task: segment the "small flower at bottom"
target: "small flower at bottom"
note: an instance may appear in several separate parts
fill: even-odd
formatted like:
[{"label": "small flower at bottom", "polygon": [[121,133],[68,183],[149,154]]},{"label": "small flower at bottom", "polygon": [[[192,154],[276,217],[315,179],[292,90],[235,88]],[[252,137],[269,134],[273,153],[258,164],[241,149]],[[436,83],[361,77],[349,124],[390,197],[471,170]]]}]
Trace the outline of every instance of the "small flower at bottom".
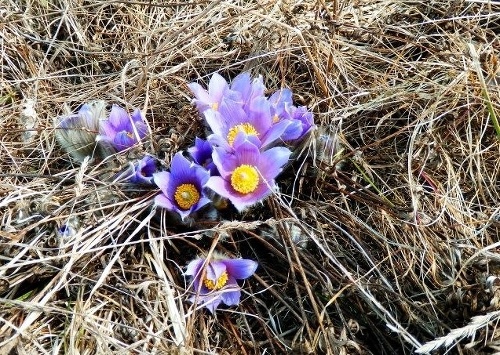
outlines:
[{"label": "small flower at bottom", "polygon": [[235,141],[235,151],[231,153],[219,148],[214,148],[213,159],[221,176],[212,176],[208,181],[206,186],[221,196],[229,199],[238,211],[241,211],[247,207],[256,204],[272,193],[275,188],[275,178],[281,172],[282,168],[288,161],[291,151],[284,147],[275,147],[260,153],[259,147],[252,142],[252,137],[240,132]]},{"label": "small flower at bottom", "polygon": [[192,277],[192,283],[195,294],[188,300],[202,305],[214,313],[220,304],[223,303],[228,306],[236,305],[240,302],[241,294],[241,289],[236,280],[242,280],[248,278],[255,273],[258,263],[252,260],[246,259],[238,259],[226,258],[222,256],[217,256],[209,260],[202,258],[195,259],[188,264],[185,275]]},{"label": "small flower at bottom", "polygon": [[201,166],[190,161],[182,155],[182,152],[177,152],[173,158],[171,164],[170,172],[161,172],[153,174],[153,179],[157,186],[161,189],[161,193],[155,199],[155,204],[170,211],[178,213],[183,221],[187,217],[209,203],[210,201],[204,194],[203,189],[210,176],[209,172]]}]

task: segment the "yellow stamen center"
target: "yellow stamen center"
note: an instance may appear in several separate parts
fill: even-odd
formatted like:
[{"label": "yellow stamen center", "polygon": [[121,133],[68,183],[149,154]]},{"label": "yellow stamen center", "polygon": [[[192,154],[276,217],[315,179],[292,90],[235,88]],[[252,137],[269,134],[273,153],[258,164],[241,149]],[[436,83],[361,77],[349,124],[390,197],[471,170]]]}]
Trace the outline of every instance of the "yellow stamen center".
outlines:
[{"label": "yellow stamen center", "polygon": [[214,102],[213,104],[212,102],[211,108],[215,111],[217,111],[219,106],[220,105],[216,102]]},{"label": "yellow stamen center", "polygon": [[257,170],[254,166],[243,164],[236,168],[233,172],[231,176],[231,184],[234,189],[238,192],[245,194],[255,191],[259,183],[259,174]]},{"label": "yellow stamen center", "polygon": [[215,281],[205,278],[204,277],[203,284],[210,290],[218,290],[225,286],[228,280],[228,275],[226,271],[224,271],[219,278]]},{"label": "yellow stamen center", "polygon": [[174,194],[174,198],[179,207],[185,210],[190,208],[200,200],[200,194],[197,189],[193,184],[180,184],[177,188]]},{"label": "yellow stamen center", "polygon": [[272,119],[272,122],[275,123],[279,122],[280,120],[279,116],[276,114],[275,114]]},{"label": "yellow stamen center", "polygon": [[244,123],[235,126],[230,129],[228,133],[227,138],[228,143],[232,146],[234,141],[236,137],[239,132],[243,132],[247,134],[248,135],[253,135],[258,136],[258,133],[255,127],[249,123]]}]

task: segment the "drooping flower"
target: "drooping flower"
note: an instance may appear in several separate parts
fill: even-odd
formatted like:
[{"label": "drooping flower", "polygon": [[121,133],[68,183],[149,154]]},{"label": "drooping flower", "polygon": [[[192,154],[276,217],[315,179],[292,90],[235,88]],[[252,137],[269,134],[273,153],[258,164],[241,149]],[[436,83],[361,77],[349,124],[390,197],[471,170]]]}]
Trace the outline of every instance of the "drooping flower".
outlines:
[{"label": "drooping flower", "polygon": [[217,169],[212,159],[212,153],[213,149],[211,144],[206,140],[196,137],[195,139],[195,143],[193,147],[188,148],[188,151],[195,162],[210,171],[210,175],[218,175]]},{"label": "drooping flower", "polygon": [[183,221],[187,217],[209,203],[210,201],[204,194],[203,189],[210,176],[209,172],[201,166],[190,161],[182,155],[182,152],[177,152],[173,158],[171,163],[170,172],[161,172],[153,174],[153,179],[157,186],[161,189],[161,193],[155,197],[155,204],[170,211],[178,213]]},{"label": "drooping flower", "polygon": [[207,109],[218,110],[227,101],[234,101],[241,102],[241,95],[233,90],[230,90],[229,85],[225,79],[219,73],[214,73],[211,78],[208,86],[208,90],[204,89],[199,83],[191,83],[187,85],[195,96],[193,102],[201,114]]},{"label": "drooping flower", "polygon": [[206,186],[221,196],[230,200],[237,210],[241,211],[247,207],[253,205],[262,200],[273,192],[276,188],[275,181],[276,176],[281,172],[282,168],[287,162],[292,151],[284,147],[275,147],[261,152],[252,137],[241,133],[236,138],[234,144],[235,148],[234,152],[228,152],[221,148],[214,148],[213,157],[214,162],[221,176],[212,176],[208,181]]},{"label": "drooping flower", "polygon": [[[72,156],[77,161],[82,162],[88,156],[93,156],[96,151],[96,138],[99,132],[99,122],[106,117],[105,101],[94,101],[82,105],[77,114],[58,117],[55,121],[55,135],[62,148]],[[99,149],[96,153],[102,153]],[[115,152],[109,151],[109,155]]]},{"label": "drooping flower", "polygon": [[98,140],[110,143],[117,151],[121,151],[131,147],[143,139],[147,135],[148,131],[144,118],[140,110],[136,109],[130,116],[126,110],[114,104],[107,120],[100,121],[100,135],[98,136]]},{"label": "drooping flower", "polygon": [[142,159],[131,164],[131,166],[124,172],[119,177],[127,177],[127,181],[134,184],[140,184],[149,185],[153,184],[153,175],[157,170],[157,162],[155,158],[149,155],[145,155]]},{"label": "drooping flower", "polygon": [[189,300],[193,303],[197,303],[207,308],[213,314],[221,303],[230,306],[236,305],[240,302],[241,294],[241,289],[236,280],[242,280],[248,278],[255,273],[258,263],[249,259],[237,259],[225,258],[221,256],[217,256],[209,260],[202,258],[197,258],[189,263],[186,270],[185,275],[192,277],[192,284],[195,294]]}]

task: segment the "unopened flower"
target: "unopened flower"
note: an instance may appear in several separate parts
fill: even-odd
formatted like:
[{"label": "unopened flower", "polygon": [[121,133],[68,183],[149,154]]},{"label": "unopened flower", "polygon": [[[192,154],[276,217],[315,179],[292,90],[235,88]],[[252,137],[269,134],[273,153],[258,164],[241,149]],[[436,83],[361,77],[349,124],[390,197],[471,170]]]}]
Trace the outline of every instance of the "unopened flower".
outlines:
[{"label": "unopened flower", "polygon": [[274,179],[281,172],[282,168],[287,162],[292,151],[284,147],[275,147],[262,152],[260,151],[258,146],[253,142],[251,138],[243,134],[239,134],[235,141],[235,148],[234,152],[228,152],[220,148],[215,148],[213,155],[214,162],[221,176],[214,176],[209,179],[206,186],[221,196],[230,200],[237,210],[241,211],[247,207],[253,205],[262,200],[273,192],[276,188]]},{"label": "unopened flower", "polygon": [[226,100],[233,101],[241,101],[241,97],[240,94],[234,91],[230,90],[229,85],[223,77],[217,73],[214,73],[211,78],[208,86],[208,90],[204,89],[199,83],[190,83],[188,86],[195,96],[194,102],[200,113],[202,113],[208,109],[217,110],[224,104]]},{"label": "unopened flower", "polygon": [[248,278],[255,273],[258,265],[255,261],[247,259],[237,259],[217,257],[210,260],[199,258],[192,261],[188,264],[185,275],[192,277],[192,283],[195,294],[188,300],[202,305],[214,313],[221,302],[228,306],[236,305],[240,302],[241,294],[241,289],[236,280],[242,280]]},{"label": "unopened flower", "polygon": [[130,116],[127,111],[114,104],[107,120],[100,121],[100,134],[97,139],[109,143],[118,151],[121,151],[131,147],[144,138],[147,134],[148,130],[141,111],[137,108]]},{"label": "unopened flower", "polygon": [[146,184],[150,185],[153,184],[153,175],[157,170],[157,163],[155,158],[151,156],[147,155],[140,160],[132,164],[131,168],[127,169],[127,171],[121,175],[128,175],[128,182],[135,184]]},{"label": "unopened flower", "polygon": [[56,235],[59,237],[72,237],[76,235],[78,230],[80,227],[80,221],[78,217],[74,216],[72,216],[63,224],[58,228],[56,230]]},{"label": "unopened flower", "polygon": [[211,144],[206,140],[196,137],[195,139],[195,143],[193,147],[188,148],[188,151],[193,159],[195,163],[200,165],[209,170],[211,175],[218,175],[217,169],[212,159],[212,153],[213,149]]},{"label": "unopened flower", "polygon": [[210,201],[204,194],[203,189],[210,176],[209,172],[198,164],[191,162],[182,155],[182,152],[177,152],[173,158],[171,163],[170,172],[161,172],[153,174],[153,179],[157,186],[161,189],[161,193],[155,197],[155,204],[168,210],[179,214],[182,220],[209,203]]},{"label": "unopened flower", "polygon": [[96,151],[96,138],[99,132],[99,122],[106,117],[105,101],[95,101],[89,103],[83,104],[77,113],[71,115],[58,117],[55,121],[55,135],[62,148],[78,161],[82,163],[86,156],[93,156]]}]

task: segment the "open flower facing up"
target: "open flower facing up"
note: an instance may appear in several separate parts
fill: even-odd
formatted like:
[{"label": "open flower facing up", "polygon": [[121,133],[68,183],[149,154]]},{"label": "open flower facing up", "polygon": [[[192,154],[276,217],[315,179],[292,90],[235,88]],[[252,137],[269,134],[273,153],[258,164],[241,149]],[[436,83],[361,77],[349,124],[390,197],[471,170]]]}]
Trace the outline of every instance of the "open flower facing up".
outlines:
[{"label": "open flower facing up", "polygon": [[157,170],[157,162],[155,158],[149,155],[147,155],[138,161],[133,164],[131,162],[131,168],[127,169],[127,171],[122,174],[128,176],[128,182],[135,184],[140,184],[149,185],[153,184],[153,175]]},{"label": "open flower facing up", "polygon": [[208,141],[213,145],[223,147],[226,151],[230,151],[234,149],[234,142],[238,134],[242,132],[249,136],[254,136],[260,141],[259,148],[263,150],[281,138],[290,122],[285,120],[275,123],[273,122],[269,105],[265,98],[259,98],[253,104],[253,110],[247,112],[237,105],[230,105],[223,107],[218,111],[208,110],[204,112],[205,119],[213,133],[208,137]]},{"label": "open flower facing up", "polygon": [[134,145],[144,138],[147,134],[148,130],[142,114],[138,108],[131,115],[122,108],[114,104],[107,120],[100,121],[100,135],[98,136],[98,140],[109,143],[118,151],[124,150]]},{"label": "open flower facing up", "polygon": [[178,213],[183,221],[187,217],[209,203],[211,201],[203,194],[203,189],[210,176],[209,172],[198,164],[191,162],[182,155],[182,152],[177,152],[173,158],[171,163],[170,172],[161,172],[153,174],[153,179],[157,186],[161,189],[161,193],[155,197],[155,204],[170,211]]},{"label": "open flower facing up", "polygon": [[247,207],[256,204],[272,193],[276,189],[274,179],[281,172],[282,168],[287,162],[292,151],[284,147],[275,147],[262,152],[251,137],[241,133],[236,138],[234,144],[235,148],[234,152],[228,152],[221,148],[214,148],[213,158],[216,165],[221,176],[212,176],[208,181],[206,186],[221,196],[230,200],[237,210],[241,211]]},{"label": "open flower facing up", "polygon": [[185,275],[192,277],[192,283],[195,294],[188,300],[202,305],[214,313],[221,302],[228,306],[236,305],[240,302],[241,294],[241,289],[236,280],[242,280],[248,278],[255,273],[258,265],[255,261],[247,259],[235,259],[220,257],[215,257],[210,260],[202,258],[195,259],[188,264]]}]

